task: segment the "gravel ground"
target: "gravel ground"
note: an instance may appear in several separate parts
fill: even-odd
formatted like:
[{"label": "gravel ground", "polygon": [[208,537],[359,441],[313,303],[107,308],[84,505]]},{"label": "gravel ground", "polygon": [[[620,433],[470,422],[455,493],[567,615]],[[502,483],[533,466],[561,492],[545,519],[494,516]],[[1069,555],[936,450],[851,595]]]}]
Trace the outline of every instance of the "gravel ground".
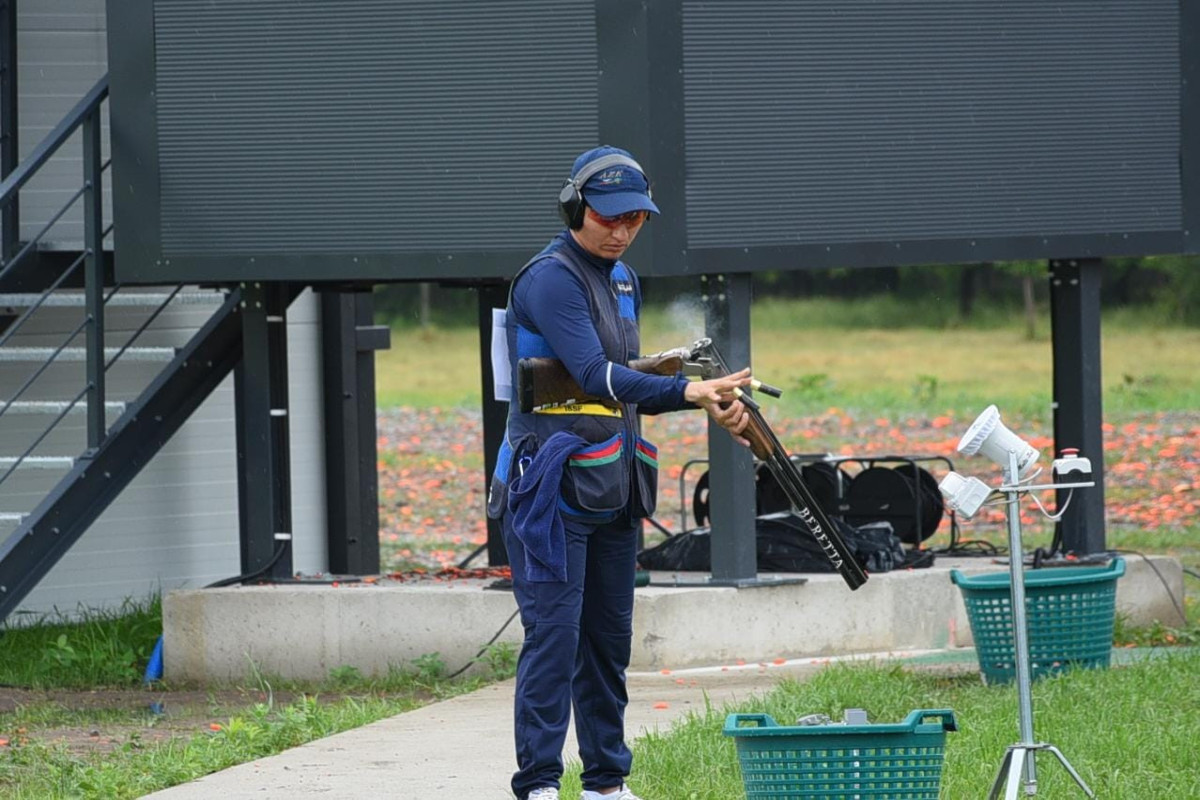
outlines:
[{"label": "gravel ground", "polygon": [[[384,572],[401,572],[415,568],[435,569],[458,564],[486,542],[486,480],[483,474],[482,425],[479,411],[450,408],[395,408],[382,411],[378,418],[381,540]],[[1195,524],[1200,506],[1200,411],[1142,414],[1105,425],[1106,503],[1109,524],[1155,531]],[[865,418],[832,407],[819,414],[787,419],[767,418],[788,452],[879,458],[887,455],[940,456],[950,459],[959,472],[999,480],[997,469],[978,457],[962,458],[954,449],[972,419],[951,417]],[[688,461],[706,457],[707,425],[704,414],[684,412],[644,419],[644,435],[659,446],[660,476],[657,522],[675,533],[682,529],[680,478]],[[963,527],[970,538],[1003,537],[1001,510],[987,508]],[[1037,421],[1005,420],[1042,452],[1046,467],[1054,444],[1049,432]],[[686,523],[691,527],[691,495],[704,465],[691,465],[685,472],[682,496]],[[1025,523],[1050,530],[1029,499]],[[948,519],[943,519],[938,534],[926,541],[929,546],[947,539]],[[938,481],[945,473],[945,464],[924,462]],[[647,526],[647,544],[652,544],[663,536]],[[473,567],[487,566],[485,553],[470,561]],[[860,466],[852,461],[845,468],[854,473]],[[1036,538],[1039,528],[1033,527],[1028,534]]]}]

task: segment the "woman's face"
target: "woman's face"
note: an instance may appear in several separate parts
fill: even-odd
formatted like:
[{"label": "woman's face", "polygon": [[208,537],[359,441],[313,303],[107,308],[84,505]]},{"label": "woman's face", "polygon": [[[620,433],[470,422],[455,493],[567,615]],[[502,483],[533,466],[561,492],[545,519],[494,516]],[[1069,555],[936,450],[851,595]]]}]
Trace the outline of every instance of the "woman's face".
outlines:
[{"label": "woman's face", "polygon": [[598,257],[612,260],[619,259],[632,243],[646,220],[648,212],[636,211],[616,217],[603,217],[589,207],[585,210],[582,228],[571,231],[574,238],[585,250]]}]

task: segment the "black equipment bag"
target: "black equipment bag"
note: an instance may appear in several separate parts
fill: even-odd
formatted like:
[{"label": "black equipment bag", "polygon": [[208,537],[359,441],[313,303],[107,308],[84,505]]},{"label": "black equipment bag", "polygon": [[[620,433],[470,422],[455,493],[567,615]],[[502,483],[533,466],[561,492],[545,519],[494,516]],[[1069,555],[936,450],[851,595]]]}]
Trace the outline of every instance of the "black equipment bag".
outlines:
[{"label": "black equipment bag", "polygon": [[926,470],[911,462],[893,467],[871,466],[856,475],[845,496],[845,520],[856,526],[877,521],[886,521],[891,523],[897,536],[906,544],[917,545],[935,533],[944,515],[944,501],[938,488],[937,480]]},{"label": "black equipment bag", "polygon": [[[822,460],[800,466],[801,476],[817,503],[827,516],[833,517],[841,514],[839,500],[845,496],[854,477],[842,469]],[[765,464],[760,462],[755,465],[755,514],[760,517],[778,512],[790,510],[790,502],[775,476]],[[710,472],[706,470],[700,477],[694,489],[692,499],[693,515],[697,526],[706,526],[710,523],[708,493]]]},{"label": "black equipment bag", "polygon": [[[768,572],[796,572],[827,573],[836,571],[800,517],[790,510],[756,517],[756,549],[758,570]],[[711,571],[711,540],[709,528],[698,528],[671,537],[656,546],[640,551],[637,562],[645,569],[668,571]],[[861,566],[869,572],[883,572],[904,566],[906,555],[903,547],[887,522],[875,523],[857,528],[835,519],[836,524]]]}]

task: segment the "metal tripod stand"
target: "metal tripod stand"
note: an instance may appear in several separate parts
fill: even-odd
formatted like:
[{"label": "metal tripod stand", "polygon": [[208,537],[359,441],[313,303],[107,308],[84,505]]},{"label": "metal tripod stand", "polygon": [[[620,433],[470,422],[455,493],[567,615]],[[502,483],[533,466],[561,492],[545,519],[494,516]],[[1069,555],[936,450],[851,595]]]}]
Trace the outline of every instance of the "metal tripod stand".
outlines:
[{"label": "metal tripod stand", "polygon": [[[1037,795],[1036,753],[1043,750],[1051,752],[1090,799],[1096,796],[1062,753],[1054,745],[1034,742],[1031,693],[1031,677],[1025,601],[1024,571],[1021,537],[1019,496],[1029,490],[1018,483],[1020,478],[1016,452],[1010,452],[1005,474],[1006,484],[998,490],[1008,495],[1006,507],[1009,537],[1011,592],[1011,609],[1015,644],[1016,678],[1018,693],[1020,741],[1008,747],[987,800],[997,800],[1003,787],[1007,784],[1004,800],[1017,800],[1022,784],[1027,796]],[[1095,485],[1088,483],[1038,485],[1037,489],[1054,488],[1075,488]]]}]

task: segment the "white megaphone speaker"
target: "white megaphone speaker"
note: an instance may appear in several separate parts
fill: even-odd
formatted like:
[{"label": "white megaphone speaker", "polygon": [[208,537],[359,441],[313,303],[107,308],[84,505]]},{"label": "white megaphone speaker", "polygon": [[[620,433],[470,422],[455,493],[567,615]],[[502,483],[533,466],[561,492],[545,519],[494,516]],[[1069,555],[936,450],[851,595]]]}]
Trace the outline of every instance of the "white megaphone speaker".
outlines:
[{"label": "white megaphone speaker", "polygon": [[1001,422],[999,411],[995,405],[991,405],[982,412],[959,441],[957,450],[965,455],[982,454],[1006,470],[1009,465],[1009,453],[1015,453],[1019,478],[1025,477],[1035,466],[1040,456],[1040,452],[1011,431]]}]

